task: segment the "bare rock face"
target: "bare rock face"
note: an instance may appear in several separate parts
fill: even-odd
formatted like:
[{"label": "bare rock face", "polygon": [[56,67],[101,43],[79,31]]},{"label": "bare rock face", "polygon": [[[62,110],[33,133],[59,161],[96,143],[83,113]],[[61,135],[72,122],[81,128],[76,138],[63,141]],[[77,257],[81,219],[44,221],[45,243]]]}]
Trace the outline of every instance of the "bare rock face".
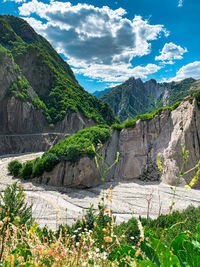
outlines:
[{"label": "bare rock face", "polygon": [[[184,172],[196,165],[200,159],[200,112],[195,99],[192,101],[185,101],[175,110],[170,113],[168,109],[163,110],[163,114],[155,116],[152,120],[143,121],[139,120],[134,128],[128,128],[121,131],[114,130],[111,137],[104,145],[104,156],[107,168],[115,161],[118,150],[120,154],[118,163],[108,172],[106,179],[110,181],[130,180],[138,178],[144,180],[159,180],[172,185],[176,184],[178,175],[182,164],[182,158],[180,154],[182,151],[182,145],[190,152],[188,161],[185,167]],[[57,165],[53,172],[45,173],[40,179],[40,183],[46,183],[57,186],[84,186],[89,187],[101,182],[100,175],[94,161],[86,157],[82,157],[77,163],[63,162]],[[190,182],[194,175],[194,172],[185,176],[180,181],[179,185],[184,185]],[[157,156],[159,152],[163,167],[163,173],[162,178],[157,166]],[[195,185],[200,185],[200,182]]]},{"label": "bare rock face", "polygon": [[100,183],[101,179],[101,176],[97,168],[94,160],[87,157],[83,157],[77,162],[62,162],[57,165],[53,170],[54,171],[44,173],[42,177],[33,179],[37,182],[38,182],[55,186],[74,187],[89,187],[94,186]]},{"label": "bare rock face", "polygon": [[[57,142],[67,137],[68,135],[86,127],[97,125],[92,119],[85,117],[81,112],[69,112],[62,121],[60,121],[52,127],[50,127],[42,111],[35,108],[32,103],[23,101],[15,97],[10,95],[9,89],[13,81],[16,81],[21,73],[10,56],[4,53],[0,53],[0,155],[7,154],[13,154],[25,152],[31,152],[46,151]],[[34,97],[34,90],[30,87],[28,90],[30,96]]]}]

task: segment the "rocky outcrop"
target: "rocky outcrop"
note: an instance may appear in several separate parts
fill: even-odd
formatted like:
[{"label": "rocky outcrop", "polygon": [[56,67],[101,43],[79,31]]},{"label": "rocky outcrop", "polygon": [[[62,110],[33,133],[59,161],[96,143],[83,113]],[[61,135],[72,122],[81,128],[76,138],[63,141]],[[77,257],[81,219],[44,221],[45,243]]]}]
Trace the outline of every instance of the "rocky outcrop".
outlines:
[{"label": "rocky outcrop", "polygon": [[[108,167],[115,161],[117,150],[120,154],[119,161],[109,172],[106,179],[109,181],[113,180],[117,181],[124,180],[130,180],[138,178],[145,180],[161,180],[172,185],[176,184],[178,174],[181,168],[182,160],[180,154],[182,150],[182,144],[190,153],[189,160],[185,167],[185,171],[195,166],[200,159],[200,111],[197,105],[197,101],[195,100],[185,101],[175,110],[170,113],[168,109],[164,109],[160,116],[156,115],[153,119],[144,121],[138,120],[135,127],[124,129],[120,131],[114,130],[111,137],[108,142],[104,144],[104,158]],[[40,178],[40,182],[52,185],[63,186],[92,186],[101,181],[100,178],[101,177],[93,160],[84,157],[76,163],[64,162],[59,163],[53,171],[45,174]],[[157,156],[160,152],[163,169],[163,173],[162,177],[157,168]],[[181,185],[187,184],[193,177],[194,173],[191,173],[180,180]],[[199,182],[196,186],[200,185]]]},{"label": "rocky outcrop", "polygon": [[42,177],[38,178],[34,178],[33,181],[51,185],[53,186],[76,187],[89,187],[93,186],[98,185],[101,180],[101,177],[99,172],[94,161],[94,160],[91,159],[87,157],[83,157],[77,162],[62,162],[57,165],[53,170],[52,172],[48,172],[44,173]]},{"label": "rocky outcrop", "polygon": [[[12,83],[17,80],[19,74],[21,74],[15,63],[13,62],[12,57],[5,53],[1,53],[0,76],[0,155],[5,154],[11,154],[29,152],[45,151],[57,142],[60,141],[67,136],[83,128],[93,126],[96,124],[92,119],[86,117],[80,112],[69,112],[62,121],[57,122],[52,128],[48,123],[43,111],[35,108],[32,103],[23,101],[20,99],[10,95],[9,89]],[[27,89],[31,96],[34,96],[34,91],[31,87]]]}]

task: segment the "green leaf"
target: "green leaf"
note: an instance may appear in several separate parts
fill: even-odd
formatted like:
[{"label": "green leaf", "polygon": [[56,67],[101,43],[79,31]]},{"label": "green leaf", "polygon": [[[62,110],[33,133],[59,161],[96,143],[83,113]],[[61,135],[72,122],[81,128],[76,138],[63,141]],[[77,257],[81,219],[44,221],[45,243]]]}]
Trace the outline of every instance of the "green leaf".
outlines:
[{"label": "green leaf", "polygon": [[157,266],[160,266],[161,265],[159,260],[154,249],[153,249],[149,243],[145,242],[141,242],[141,248],[142,250],[151,262],[155,262]]},{"label": "green leaf", "polygon": [[200,250],[194,247],[194,246],[191,242],[187,241],[185,241],[183,245],[185,249],[187,261],[188,265],[192,267],[196,267],[200,266]]},{"label": "green leaf", "polygon": [[200,243],[200,223],[198,223],[197,228],[197,238]]},{"label": "green leaf", "polygon": [[161,266],[168,267],[177,267],[181,266],[180,263],[180,262],[177,256],[172,254],[172,253],[168,247],[164,245],[161,241],[156,239],[152,237],[151,236],[149,241],[154,249],[158,257],[161,264]]},{"label": "green leaf", "polygon": [[155,267],[158,266],[154,263],[150,261],[140,261],[137,263],[137,267]]},{"label": "green leaf", "polygon": [[182,233],[180,234],[174,238],[174,239],[171,243],[170,248],[173,252],[173,254],[177,256],[179,259],[182,265],[184,266],[186,261],[186,255],[183,253],[181,253],[182,250],[182,252],[184,251],[184,247],[183,245],[184,241],[188,240],[188,236],[184,233]]}]

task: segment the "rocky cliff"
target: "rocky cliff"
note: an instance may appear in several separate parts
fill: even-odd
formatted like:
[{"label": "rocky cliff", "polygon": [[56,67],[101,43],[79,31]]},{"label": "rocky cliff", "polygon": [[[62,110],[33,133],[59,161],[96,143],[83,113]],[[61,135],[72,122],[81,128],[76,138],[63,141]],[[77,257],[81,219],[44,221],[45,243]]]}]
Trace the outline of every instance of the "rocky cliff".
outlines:
[{"label": "rocky cliff", "polygon": [[100,96],[100,98],[103,102],[107,102],[111,107],[115,114],[121,122],[133,118],[137,115],[148,113],[159,107],[164,106],[172,106],[175,102],[183,100],[183,98],[192,93],[200,89],[200,80],[196,80],[189,78],[179,82],[163,83],[157,83],[154,79],[144,82],[140,79],[131,78],[122,84],[111,89],[107,92]]},{"label": "rocky cliff", "polygon": [[[49,148],[57,140],[63,136],[73,133],[83,128],[103,123],[112,124],[116,119],[110,107],[88,93],[79,85],[69,65],[61,58],[47,41],[30,27],[27,22],[14,16],[0,15],[0,144],[1,142],[0,154],[5,153],[14,153],[40,151],[44,148]],[[25,135],[31,137],[33,141],[32,148]],[[21,135],[21,146],[18,145],[19,139],[19,135]],[[33,135],[37,136],[37,142],[34,142]],[[44,137],[44,133],[49,134],[48,138]],[[51,137],[53,132],[55,138]],[[56,138],[56,133],[58,133],[58,138]],[[53,140],[52,142],[44,140]]]},{"label": "rocky cliff", "polygon": [[[144,121],[138,120],[135,127],[131,128],[125,128],[121,130],[112,130],[112,136],[104,145],[104,155],[107,166],[110,166],[115,160],[118,151],[120,154],[118,163],[109,172],[106,179],[111,180],[127,180],[139,178],[145,180],[161,180],[171,185],[175,185],[181,167],[182,161],[180,154],[182,150],[182,144],[190,153],[189,160],[185,167],[185,171],[195,166],[200,159],[200,110],[195,99],[182,102],[178,108],[171,112],[168,109],[164,109],[161,115],[156,115],[153,119]],[[45,172],[42,177],[36,179],[36,181],[53,185],[62,186],[84,186],[89,187],[101,182],[101,176],[96,167],[94,159],[87,157],[82,157],[77,163],[67,161],[59,163],[52,172]],[[163,167],[163,174],[161,178],[157,166],[157,156],[159,152]],[[193,178],[194,172],[185,176],[180,181],[181,185],[187,184]],[[195,185],[200,185],[200,182]]]}]

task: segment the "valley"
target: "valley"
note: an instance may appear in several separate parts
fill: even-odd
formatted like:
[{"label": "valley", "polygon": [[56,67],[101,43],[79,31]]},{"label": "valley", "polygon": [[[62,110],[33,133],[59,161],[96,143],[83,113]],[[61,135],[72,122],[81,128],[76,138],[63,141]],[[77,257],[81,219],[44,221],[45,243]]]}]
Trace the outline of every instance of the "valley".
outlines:
[{"label": "valley", "polygon": [[[3,191],[8,184],[18,181],[20,185],[24,187],[24,190],[27,195],[28,204],[33,204],[33,216],[41,227],[47,226],[54,230],[58,229],[58,225],[62,223],[71,225],[87,211],[91,204],[94,204],[94,208],[97,209],[98,203],[100,202],[102,194],[102,186],[81,189],[75,188],[71,188],[55,187],[14,178],[8,173],[7,164],[12,160],[17,159],[22,162],[34,159],[34,158],[42,155],[42,151],[41,153],[32,153],[19,155],[5,156],[0,156],[0,191]],[[112,205],[113,215],[116,216],[116,222],[119,223],[123,221],[127,221],[133,216],[139,217],[140,214],[143,218],[147,216],[147,204],[149,199],[151,198],[149,214],[151,218],[156,218],[160,213],[167,214],[169,211],[169,207],[172,197],[172,192],[169,185],[163,183],[150,181],[148,182],[137,180],[131,181],[125,181],[121,182],[113,181],[106,184],[106,188],[113,187],[113,200]],[[200,205],[200,199],[199,190],[195,190],[185,191],[184,187],[178,187],[176,194],[176,202],[175,209],[180,211],[186,208],[190,205],[197,207]]]}]

